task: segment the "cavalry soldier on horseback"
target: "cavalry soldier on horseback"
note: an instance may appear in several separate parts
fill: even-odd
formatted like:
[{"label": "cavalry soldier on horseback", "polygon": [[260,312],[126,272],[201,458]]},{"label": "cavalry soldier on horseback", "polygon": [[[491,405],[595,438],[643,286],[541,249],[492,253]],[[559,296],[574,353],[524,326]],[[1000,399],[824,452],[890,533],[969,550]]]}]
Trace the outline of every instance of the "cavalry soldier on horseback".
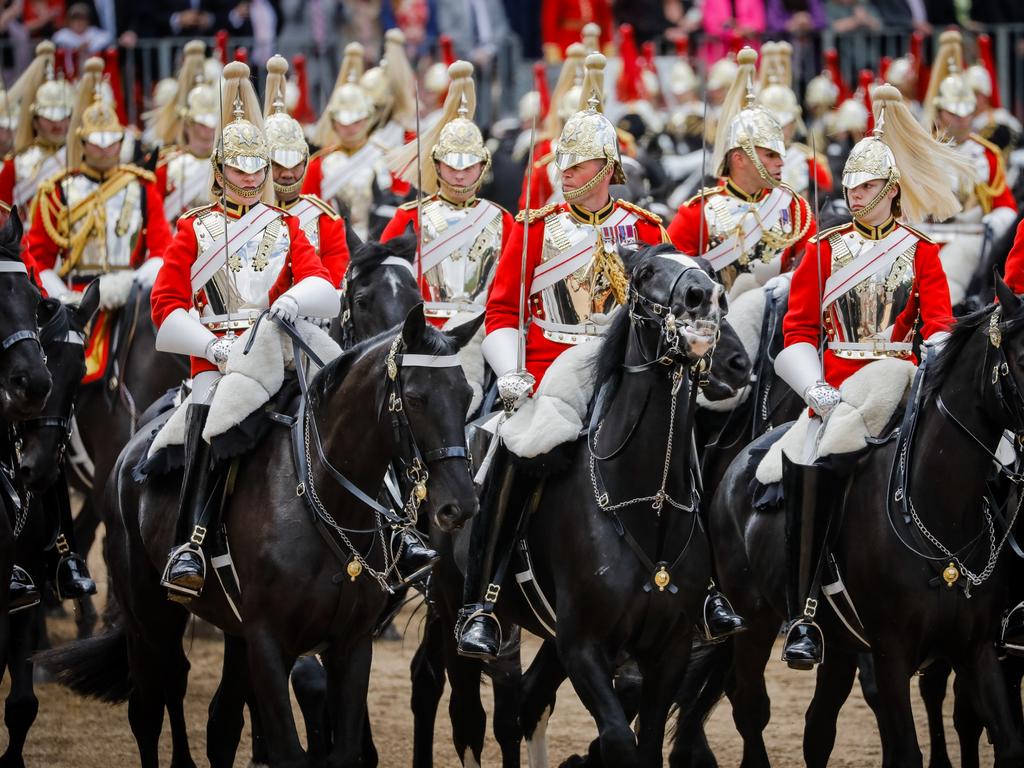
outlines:
[{"label": "cavalry soldier on horseback", "polygon": [[157,140],[162,144],[156,171],[157,179],[164,198],[164,211],[167,222],[173,224],[182,213],[206,202],[211,184],[211,166],[210,159],[217,134],[220,107],[217,90],[204,80],[205,44],[200,41],[190,41],[184,48],[184,60],[178,78],[177,95],[160,110],[154,128]]},{"label": "cavalry soldier on horseback", "polygon": [[268,74],[265,87],[264,112],[264,132],[269,152],[275,197],[277,205],[299,220],[302,229],[330,274],[332,284],[340,286],[349,262],[349,250],[347,242],[345,222],[333,208],[314,194],[299,194],[309,159],[309,151],[302,127],[285,109],[285,92],[288,63],[282,56],[274,55],[267,63]]},{"label": "cavalry soldier on horseback", "polygon": [[421,287],[424,295],[426,316],[438,325],[462,312],[483,313],[487,294],[499,256],[513,228],[512,216],[498,205],[476,196],[491,163],[491,155],[473,118],[476,100],[472,64],[457,60],[448,70],[450,85],[442,117],[421,139],[419,149],[415,140],[391,155],[388,161],[398,177],[420,187],[425,198],[402,205],[381,236],[382,243],[402,235],[410,225],[421,236]]},{"label": "cavalry soldier on horseback", "polygon": [[18,206],[23,219],[30,215],[30,205],[41,183],[65,169],[67,158],[64,149],[75,98],[75,91],[68,82],[54,77],[55,47],[50,41],[37,44],[35,60],[11,88],[11,94],[20,98],[20,112],[14,138],[13,155],[7,158],[0,173],[0,201]]},{"label": "cavalry soldier on horseback", "polygon": [[755,103],[752,81],[757,54],[746,47],[738,54],[739,69],[724,103],[718,125],[712,164],[713,172],[724,179],[722,185],[705,189],[682,205],[668,229],[672,242],[684,253],[701,256],[709,261],[719,281],[735,296],[751,288],[765,285],[775,277],[774,284],[785,290],[788,273],[794,268],[816,228],[813,213],[807,201],[781,181],[786,149],[781,126],[771,112]]},{"label": "cavalry soldier on horseback", "polygon": [[1007,186],[1004,163],[999,148],[971,131],[976,108],[975,95],[964,73],[960,32],[948,31],[942,34],[925,101],[925,125],[951,138],[957,150],[970,164],[969,172],[950,180],[963,210],[948,223],[925,226],[927,233],[942,245],[941,256],[954,307],[964,301],[988,243],[999,239],[1016,220],[1017,208],[1011,189]]},{"label": "cavalry soldier on horseback", "polygon": [[[151,172],[118,162],[124,128],[119,122],[114,107],[103,96],[100,88],[104,64],[98,57],[87,60],[69,126],[67,153],[70,169],[43,182],[34,203],[32,225],[27,234],[27,261],[34,270],[38,284],[53,298],[77,301],[88,282],[107,273],[126,272],[141,280],[151,280],[162,263],[161,257],[171,237],[162,213],[162,201]],[[59,523],[56,550],[61,555],[55,583],[61,598],[78,598],[96,591],[83,559],[77,555],[68,505],[58,505],[66,515]],[[109,325],[103,317],[94,319],[86,346],[86,383],[103,373],[110,342]]]},{"label": "cavalry soldier on horseback", "polygon": [[176,546],[171,551],[162,579],[172,600],[185,602],[200,594],[205,581],[206,563],[202,547],[209,524],[206,501],[210,488],[211,452],[202,434],[216,382],[222,377],[231,346],[268,306],[272,315],[293,322],[298,316],[333,317],[339,310],[338,296],[329,275],[302,230],[299,219],[260,200],[273,198],[269,167],[270,160],[258,104],[245,63],[233,62],[225,68],[223,128],[213,155],[213,196],[218,202],[192,210],[179,217],[176,233],[152,292],[153,319],[158,327],[157,350],[191,356],[193,387],[185,440],[185,472],[181,492]]},{"label": "cavalry soldier on horseback", "polygon": [[[627,301],[628,278],[615,248],[668,242],[659,217],[635,205],[611,198],[608,187],[623,180],[616,129],[601,111],[605,58],[598,53],[587,58],[580,110],[567,121],[557,143],[556,158],[566,202],[520,212],[501,256],[486,304],[486,336],[483,343],[483,355],[498,377],[498,395],[508,412],[528,397],[554,360],[569,348],[597,340],[611,313]],[[498,502],[495,509],[482,509],[474,524],[470,569],[465,581],[465,604],[460,613],[458,649],[463,656],[494,658],[500,645],[500,627],[493,613],[499,587],[489,580],[508,503]],[[742,621],[715,592],[704,610],[713,636],[735,631]],[[520,325],[520,291],[526,299],[527,328]],[[526,348],[520,366],[520,344]]]},{"label": "cavalry soldier on horseback", "polygon": [[357,43],[347,45],[336,87],[317,126],[317,141],[323,148],[311,157],[301,189],[303,193],[315,194],[337,208],[360,239],[365,241],[371,233],[371,217],[383,193],[390,191],[392,182],[384,157],[384,149],[369,136],[374,109],[371,98],[358,83],[362,65],[363,47]]},{"label": "cavalry soldier on horseback", "polygon": [[[941,221],[960,211],[960,204],[946,182],[948,172],[967,166],[955,148],[935,141],[922,129],[894,87],[885,84],[874,91],[875,133],[857,143],[846,162],[842,182],[853,221],[821,232],[812,239],[792,279],[789,307],[784,323],[785,347],[775,360],[775,372],[803,398],[815,416],[827,426],[830,413],[841,402],[840,385],[853,373],[880,360],[895,358],[916,362],[911,348],[918,333],[932,355],[948,334],[952,312],[937,243],[901,221],[921,221],[927,214]],[[817,597],[815,585],[822,563],[831,513],[842,496],[838,479],[826,467],[805,463],[784,461],[783,481],[789,565],[788,600],[791,620],[782,657],[792,668],[809,669],[823,660],[823,637],[814,619]]]}]

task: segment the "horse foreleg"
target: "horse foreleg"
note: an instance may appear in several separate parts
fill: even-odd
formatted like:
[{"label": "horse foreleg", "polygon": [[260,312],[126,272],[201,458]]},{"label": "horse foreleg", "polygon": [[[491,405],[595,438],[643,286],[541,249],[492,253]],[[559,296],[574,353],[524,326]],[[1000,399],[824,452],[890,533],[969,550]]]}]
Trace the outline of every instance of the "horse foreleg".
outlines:
[{"label": "horse foreleg", "polygon": [[450,687],[449,710],[454,747],[461,763],[472,768],[479,768],[486,726],[486,715],[480,697],[481,662],[458,656],[454,634],[447,631],[444,638],[445,662]]},{"label": "horse foreleg", "polygon": [[857,669],[857,656],[837,649],[833,645],[826,660],[818,666],[815,692],[806,714],[803,745],[805,764],[811,768],[827,766],[835,741],[838,716],[852,689]]},{"label": "horse foreleg", "polygon": [[132,676],[132,687],[128,703],[128,720],[140,754],[140,768],[159,768],[158,746],[164,718],[164,703],[159,666],[161,662],[155,650],[147,645],[132,631],[127,631],[127,647]]},{"label": "horse foreleg", "polygon": [[331,728],[333,735],[333,743],[329,760],[330,768],[353,768],[367,764],[363,758],[368,725],[367,700],[372,653],[372,641],[368,635],[355,641],[347,648],[330,647],[321,655],[327,679],[328,708],[331,714]]},{"label": "horse foreleg", "polygon": [[733,710],[734,723],[743,740],[742,768],[767,768],[770,764],[762,733],[770,720],[770,702],[765,685],[764,670],[771,654],[779,623],[773,614],[760,614],[752,617],[750,629],[734,637],[734,684],[728,694]]},{"label": "horse foreleg", "polygon": [[968,685],[964,682],[964,678],[958,675],[955,680],[953,689],[954,693],[953,723],[959,740],[961,755],[961,768],[979,768],[980,764],[979,743],[984,727],[979,717],[980,703],[978,699],[980,692],[973,686]]},{"label": "horse foreleg", "polygon": [[913,669],[906,659],[899,656],[900,646],[879,641],[872,644],[878,691],[878,707],[877,712],[883,749],[883,768],[920,768],[923,764],[911,706],[909,681]]},{"label": "horse foreleg", "polygon": [[1019,767],[1024,764],[1024,742],[1014,720],[1008,699],[1006,683],[992,643],[983,643],[978,646],[972,659],[957,671],[958,680],[963,674],[965,684],[971,686],[975,695],[971,697],[976,703],[981,720],[987,728],[995,754],[995,768]]},{"label": "horse foreleg", "polygon": [[[951,671],[951,665],[946,660],[936,660],[921,672],[919,683],[919,692],[924,703],[927,715],[930,747],[929,768],[953,768],[948,753],[942,710]],[[963,750],[963,740],[961,735],[961,750]],[[958,706],[961,700],[957,698]]]},{"label": "horse foreleg", "polygon": [[578,696],[597,724],[603,765],[619,768],[639,768],[640,764],[635,735],[619,701],[613,685],[614,663],[594,639],[571,636],[568,632],[562,632],[558,638],[559,653]]},{"label": "horse foreleg", "polygon": [[566,672],[558,656],[557,648],[554,641],[545,639],[524,676],[520,720],[522,732],[526,736],[528,761],[530,768],[547,768],[548,762],[546,733],[548,721],[554,709],[557,689],[566,678]]},{"label": "horse foreleg", "polygon": [[433,739],[438,705],[444,690],[444,626],[441,618],[434,610],[429,609],[422,639],[410,664],[411,684],[411,706],[413,714],[413,768],[433,768]]},{"label": "horse foreleg", "polygon": [[14,617],[11,621],[8,660],[11,677],[11,688],[5,704],[5,724],[8,730],[9,742],[6,750],[0,760],[2,768],[20,768],[24,767],[23,749],[29,731],[38,713],[38,700],[33,689],[33,666],[31,658],[34,648],[36,615],[41,609],[35,608]]},{"label": "horse foreleg", "polygon": [[668,645],[652,656],[638,658],[642,682],[638,713],[639,736],[638,741],[640,765],[659,767],[664,763],[662,757],[668,713],[684,677],[691,653],[691,636],[687,634],[672,646]]},{"label": "horse foreleg", "polygon": [[207,755],[211,768],[231,768],[234,763],[244,723],[245,691],[247,684],[247,666],[244,640],[236,636],[225,634],[221,681],[209,704],[207,726]]},{"label": "horse foreleg", "polygon": [[514,650],[489,665],[489,673],[492,679],[494,706],[492,725],[495,738],[501,750],[503,768],[520,768],[520,749],[522,738],[522,729],[519,722],[522,694],[522,675],[520,649],[518,644]]},{"label": "horse foreleg", "polygon": [[326,671],[315,656],[300,657],[293,667],[291,673],[291,684],[304,719],[307,741],[307,757],[310,768],[322,768],[326,766],[331,743],[331,733],[327,703],[327,680]]},{"label": "horse foreleg", "polygon": [[295,658],[286,658],[279,644],[265,628],[254,624],[246,627],[246,640],[249,677],[267,751],[270,764],[277,768],[305,768],[305,758],[299,742],[288,689],[288,673]]}]

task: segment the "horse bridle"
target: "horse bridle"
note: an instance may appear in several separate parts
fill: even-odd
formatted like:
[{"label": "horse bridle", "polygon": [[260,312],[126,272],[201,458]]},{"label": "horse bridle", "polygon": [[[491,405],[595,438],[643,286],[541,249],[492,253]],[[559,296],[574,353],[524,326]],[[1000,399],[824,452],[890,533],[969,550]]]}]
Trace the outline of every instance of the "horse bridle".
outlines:
[{"label": "horse bridle", "polygon": [[[38,335],[35,329],[21,329],[10,334],[0,342],[0,354],[6,352],[19,343],[25,341],[35,341],[42,348]],[[1,260],[0,263],[0,274],[7,273],[24,274],[28,280],[28,272],[24,263],[20,261]]]}]

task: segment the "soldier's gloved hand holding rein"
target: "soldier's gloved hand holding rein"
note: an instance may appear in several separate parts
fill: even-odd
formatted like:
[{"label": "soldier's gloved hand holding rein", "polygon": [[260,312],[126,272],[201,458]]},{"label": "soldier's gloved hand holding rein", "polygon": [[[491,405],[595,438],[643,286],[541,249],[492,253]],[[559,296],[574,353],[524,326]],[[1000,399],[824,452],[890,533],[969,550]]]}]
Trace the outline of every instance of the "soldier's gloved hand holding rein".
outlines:
[{"label": "soldier's gloved hand holding rein", "polygon": [[207,347],[205,356],[207,360],[217,366],[221,373],[226,373],[226,365],[231,348],[238,337],[228,337],[219,337],[210,341]]},{"label": "soldier's gloved hand holding rein", "polygon": [[299,313],[299,306],[297,301],[291,295],[283,294],[276,300],[270,309],[270,313],[271,317],[277,317],[288,323],[294,323]]},{"label": "soldier's gloved hand holding rein", "polygon": [[506,411],[510,412],[515,410],[525,402],[533,391],[535,379],[528,371],[512,371],[498,378],[497,383],[498,394]]},{"label": "soldier's gloved hand holding rein", "polygon": [[807,388],[803,394],[804,401],[818,416],[824,419],[841,401],[841,395],[839,390],[826,382],[819,382]]},{"label": "soldier's gloved hand holding rein", "polygon": [[163,263],[163,259],[159,257],[153,257],[148,259],[135,271],[134,280],[144,287],[151,287],[154,283],[158,273]]},{"label": "soldier's gloved hand holding rein", "polygon": [[774,276],[765,283],[764,290],[771,293],[773,299],[779,300],[789,295],[792,278],[792,272]]}]

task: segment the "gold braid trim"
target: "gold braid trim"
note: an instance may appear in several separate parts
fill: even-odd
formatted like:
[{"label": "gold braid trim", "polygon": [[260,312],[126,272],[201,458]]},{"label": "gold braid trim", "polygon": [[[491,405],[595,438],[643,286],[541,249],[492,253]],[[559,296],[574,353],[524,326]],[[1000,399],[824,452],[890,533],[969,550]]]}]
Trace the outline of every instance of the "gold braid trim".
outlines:
[{"label": "gold braid trim", "polygon": [[1005,192],[1006,188],[1005,168],[1002,157],[997,152],[996,157],[996,168],[994,177],[991,184],[985,183],[980,183],[975,186],[975,190],[979,203],[986,214],[993,210],[994,200]]},{"label": "gold braid trim", "polygon": [[603,237],[598,233],[598,242],[594,259],[594,282],[596,282],[599,275],[604,274],[618,305],[623,305],[627,302],[629,285],[623,263],[617,252],[606,248]]},{"label": "gold braid trim", "polygon": [[[769,230],[764,229],[763,243],[778,253],[796,244],[806,233],[813,219],[810,213],[810,205],[798,194],[790,190],[796,203],[796,211],[794,215],[794,234],[788,237],[769,234]],[[743,233],[739,233],[741,238]]]}]

